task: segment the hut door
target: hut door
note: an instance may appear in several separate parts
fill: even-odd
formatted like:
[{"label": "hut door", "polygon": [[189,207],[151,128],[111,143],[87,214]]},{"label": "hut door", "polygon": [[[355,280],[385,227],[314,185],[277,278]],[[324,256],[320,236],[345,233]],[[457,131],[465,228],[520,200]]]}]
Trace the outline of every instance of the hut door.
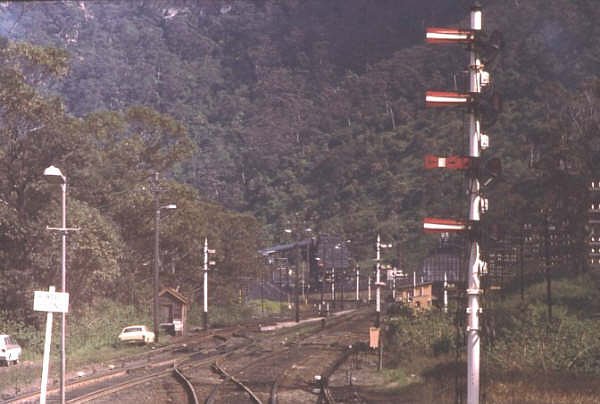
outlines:
[{"label": "hut door", "polygon": [[162,305],[161,308],[161,317],[162,323],[172,323],[173,321],[173,309],[172,305]]}]

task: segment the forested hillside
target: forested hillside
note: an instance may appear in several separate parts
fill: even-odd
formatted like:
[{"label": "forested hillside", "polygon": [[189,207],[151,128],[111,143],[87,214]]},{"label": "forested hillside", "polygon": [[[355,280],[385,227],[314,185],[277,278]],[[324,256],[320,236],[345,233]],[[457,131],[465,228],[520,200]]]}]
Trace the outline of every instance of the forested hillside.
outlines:
[{"label": "forested hillside", "polygon": [[[197,201],[192,210],[177,210],[173,226],[171,243],[188,265],[198,265],[198,257],[187,257],[201,232],[192,225],[217,229],[211,209],[236,223],[243,220],[267,225],[274,242],[287,222],[297,216],[319,231],[344,234],[358,257],[369,257],[377,231],[401,247],[408,265],[417,266],[431,240],[420,235],[423,216],[465,216],[464,179],[455,173],[425,172],[422,161],[424,154],[464,154],[467,146],[463,111],[429,111],[424,108],[425,89],[462,90],[465,86],[467,55],[459,46],[433,47],[423,44],[426,26],[465,26],[470,1],[442,0],[416,1],[320,0],[254,1],[136,1],[3,3],[0,8],[0,32],[6,39],[4,54],[21,46],[22,53],[3,57],[3,69],[8,72],[32,53],[24,43],[57,48],[50,55],[61,58],[56,77],[24,67],[17,72],[23,80],[45,96],[43,106],[51,112],[16,109],[3,123],[1,196],[4,201],[2,259],[7,274],[29,273],[50,263],[32,263],[28,257],[46,261],[52,258],[41,234],[56,207],[45,205],[59,191],[42,185],[39,174],[48,163],[65,164],[82,213],[99,220],[95,228],[115,250],[124,238],[134,254],[124,254],[129,270],[107,255],[102,262],[90,246],[90,259],[97,268],[112,268],[133,276],[146,261],[152,214],[148,192],[137,194],[151,170],[158,170],[174,180],[173,190],[163,193],[166,204],[176,191]],[[557,218],[568,217],[579,256],[583,254],[587,183],[600,172],[599,114],[600,84],[596,71],[600,58],[599,8],[594,0],[484,0],[485,28],[503,32],[505,47],[492,72],[492,92],[502,96],[502,109],[493,125],[484,128],[491,138],[491,151],[503,161],[503,181],[488,191],[491,209],[486,218],[500,232],[509,233],[549,208]],[[3,104],[13,100],[13,77],[2,77]],[[117,272],[99,271],[98,276],[118,279]],[[229,232],[243,241],[237,227]],[[227,213],[221,206],[246,215]],[[143,194],[145,205],[136,205]],[[29,246],[24,240],[43,244]]]}]

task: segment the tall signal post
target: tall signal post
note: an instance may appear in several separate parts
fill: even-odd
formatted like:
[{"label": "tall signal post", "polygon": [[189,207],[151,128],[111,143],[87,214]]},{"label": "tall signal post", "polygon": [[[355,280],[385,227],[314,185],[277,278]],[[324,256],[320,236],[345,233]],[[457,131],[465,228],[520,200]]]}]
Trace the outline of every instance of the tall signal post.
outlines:
[{"label": "tall signal post", "polygon": [[380,236],[378,233],[376,244],[376,283],[375,281],[376,289],[376,318],[375,327],[380,328],[381,297],[381,286],[385,286],[385,283],[381,281],[381,249],[386,248],[390,248],[393,246],[390,244],[382,244]]},{"label": "tall signal post", "polygon": [[[467,317],[467,404],[479,404],[480,390],[480,345],[479,322],[480,307],[479,296],[481,292],[479,273],[483,265],[480,255],[478,237],[472,237],[470,244],[469,265],[467,294],[468,300]],[[480,93],[481,89],[483,66],[474,44],[471,42],[469,52],[469,93],[474,94]],[[480,157],[480,146],[479,142],[480,126],[479,118],[476,114],[475,107],[471,105],[468,110],[469,130],[469,157],[474,159]],[[469,220],[473,222],[480,221],[481,202],[480,198],[480,183],[477,175],[469,175],[468,181],[470,205],[469,212]],[[472,6],[470,16],[470,28],[474,31],[482,31],[482,10],[480,6]]]},{"label": "tall signal post", "polygon": [[208,320],[208,275],[209,267],[216,265],[215,261],[209,259],[209,254],[215,254],[216,250],[208,248],[208,240],[209,239],[205,238],[204,243],[203,256],[204,254],[203,277],[203,325],[205,330],[209,329]]},{"label": "tall signal post", "polygon": [[438,157],[430,155],[425,157],[425,168],[446,168],[466,171],[468,182],[469,210],[468,221],[426,218],[423,223],[426,232],[449,232],[466,231],[470,239],[468,271],[467,277],[468,281],[466,293],[468,298],[467,323],[467,404],[479,404],[480,388],[480,348],[479,317],[481,313],[479,297],[482,292],[479,275],[485,269],[485,264],[481,259],[479,242],[481,237],[480,215],[488,209],[488,200],[482,196],[481,187],[490,184],[492,179],[500,175],[501,169],[499,158],[490,159],[484,164],[481,160],[481,150],[488,147],[489,138],[481,132],[481,108],[480,95],[482,88],[489,84],[489,73],[485,71],[480,52],[485,47],[498,50],[501,45],[488,43],[482,31],[482,8],[477,3],[470,8],[470,29],[434,28],[427,28],[426,40],[429,44],[452,43],[467,44],[469,55],[469,88],[467,93],[427,91],[426,105],[431,107],[446,106],[467,106],[469,156],[460,156]]}]

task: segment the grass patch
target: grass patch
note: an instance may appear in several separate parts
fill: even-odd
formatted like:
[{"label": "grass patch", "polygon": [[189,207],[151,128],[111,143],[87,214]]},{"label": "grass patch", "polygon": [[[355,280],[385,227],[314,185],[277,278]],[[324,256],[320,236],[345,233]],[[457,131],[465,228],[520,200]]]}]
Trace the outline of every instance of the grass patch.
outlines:
[{"label": "grass patch", "polygon": [[407,374],[407,370],[403,368],[396,368],[394,369],[383,369],[384,388],[390,390],[399,389],[413,383],[419,379],[415,376],[411,376],[410,374]]},{"label": "grass patch", "polygon": [[[119,305],[109,300],[98,302],[95,306],[67,314],[66,354],[67,358],[67,372],[92,363],[101,363],[149,349],[148,347],[124,345],[119,344],[117,337],[123,327],[132,324],[151,324],[149,313],[144,311],[137,310],[133,307]],[[0,313],[0,322],[3,326],[3,331],[15,337],[23,349],[20,365],[2,370],[0,377],[0,392],[13,394],[39,382],[41,378],[45,328],[40,330],[8,318],[8,313]],[[61,319],[60,315],[54,315],[51,348],[49,378],[54,379],[59,378],[60,364],[60,333]],[[45,327],[45,314],[40,314],[44,321],[40,321]],[[162,343],[169,339],[161,339]]]},{"label": "grass patch", "polygon": [[[288,316],[291,312],[285,303],[282,307],[278,301],[264,300],[256,299],[258,300],[251,300],[243,304],[236,304],[216,305],[208,308],[208,319],[210,327],[223,327],[246,322],[252,319],[258,319],[270,317],[281,312],[283,316]],[[203,326],[202,321],[203,306],[199,305],[195,305],[191,307],[188,319],[189,323],[193,326]]]},{"label": "grass patch", "polygon": [[[489,294],[484,297],[481,321],[481,398],[488,403],[600,403],[600,324],[595,318],[600,310],[600,291],[597,280],[589,274],[570,278],[556,276],[552,282],[553,312],[552,321],[548,319],[546,301],[546,285],[544,281],[531,285],[526,289],[524,302],[520,298],[520,293],[506,294],[503,298]],[[464,310],[459,310],[457,318],[452,310],[450,315],[434,311],[413,316],[409,313],[397,314],[388,321],[385,334],[388,359],[383,361],[386,366],[397,367],[420,375],[420,383],[408,384],[398,390],[398,398],[408,402],[454,402],[466,399],[466,376],[465,317]]]}]

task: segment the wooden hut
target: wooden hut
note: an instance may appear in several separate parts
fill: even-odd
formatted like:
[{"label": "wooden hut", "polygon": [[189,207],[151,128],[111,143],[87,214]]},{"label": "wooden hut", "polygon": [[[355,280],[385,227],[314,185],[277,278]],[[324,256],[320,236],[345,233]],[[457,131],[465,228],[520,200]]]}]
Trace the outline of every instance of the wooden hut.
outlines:
[{"label": "wooden hut", "polygon": [[172,288],[163,288],[159,294],[159,319],[160,327],[165,329],[173,335],[186,335],[186,324],[189,301],[183,294]]}]

